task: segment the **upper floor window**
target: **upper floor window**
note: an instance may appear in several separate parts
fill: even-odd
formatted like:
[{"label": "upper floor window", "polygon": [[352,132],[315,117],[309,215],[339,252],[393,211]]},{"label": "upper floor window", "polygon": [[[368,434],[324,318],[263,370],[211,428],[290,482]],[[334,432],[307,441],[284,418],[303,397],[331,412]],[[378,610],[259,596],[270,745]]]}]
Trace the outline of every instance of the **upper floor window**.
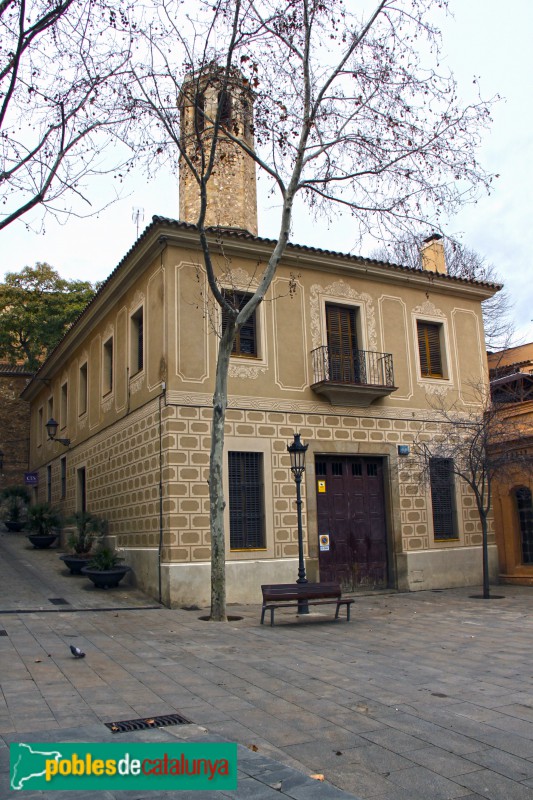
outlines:
[{"label": "upper floor window", "polygon": [[111,392],[113,388],[113,337],[111,337],[103,344],[103,395],[107,394]]},{"label": "upper floor window", "polygon": [[365,363],[358,346],[357,317],[357,309],[352,307],[326,304],[326,319],[329,365],[329,379],[336,382],[349,383],[365,383]]},{"label": "upper floor window", "polygon": [[220,124],[225,127],[229,126],[231,122],[232,112],[232,104],[231,97],[228,91],[220,91],[218,95],[218,102],[220,110]]},{"label": "upper floor window", "polygon": [[205,95],[200,92],[195,96],[194,111],[194,119],[195,131],[197,134],[201,133],[204,129],[205,123]]},{"label": "upper floor window", "polygon": [[87,411],[88,405],[88,366],[86,362],[80,366],[79,373],[79,384],[78,407],[78,412],[80,416],[84,415]]},{"label": "upper floor window", "polygon": [[144,367],[144,316],[142,305],[131,317],[130,340],[131,363],[130,367],[132,375],[142,371]]},{"label": "upper floor window", "polygon": [[430,470],[430,481],[433,515],[434,538],[437,540],[458,539],[455,500],[455,489],[453,460],[448,458],[431,458],[429,466]]},{"label": "upper floor window", "polygon": [[[244,357],[258,357],[258,337],[257,314],[257,308],[248,319],[236,332],[235,338],[232,349],[232,355]],[[224,295],[232,304],[236,309],[241,309],[252,295],[246,293],[232,290],[224,290]],[[226,327],[228,319],[227,313],[223,310],[222,315],[222,331]]]},{"label": "upper floor window", "polygon": [[60,407],[60,428],[63,429],[67,426],[68,418],[68,383],[61,384]]},{"label": "upper floor window", "polygon": [[229,490],[230,544],[231,549],[265,549],[265,524],[263,470],[263,454],[258,452],[228,452]]},{"label": "upper floor window", "polygon": [[417,320],[417,326],[418,346],[419,352],[421,373],[422,377],[439,378],[444,378],[441,339],[441,333],[442,327],[440,324]]}]

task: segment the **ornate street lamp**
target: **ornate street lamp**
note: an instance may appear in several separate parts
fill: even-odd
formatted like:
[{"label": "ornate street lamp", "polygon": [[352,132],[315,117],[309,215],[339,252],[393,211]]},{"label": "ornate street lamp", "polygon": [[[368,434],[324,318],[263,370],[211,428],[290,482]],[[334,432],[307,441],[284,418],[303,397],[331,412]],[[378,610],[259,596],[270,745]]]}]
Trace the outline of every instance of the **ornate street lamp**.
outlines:
[{"label": "ornate street lamp", "polygon": [[[299,559],[298,577],[296,583],[301,584],[306,584],[307,582],[305,567],[303,545],[301,485],[302,476],[305,469],[305,458],[308,445],[302,444],[299,433],[295,433],[293,443],[287,446],[291,461],[291,469],[296,484],[297,500],[298,545]],[[309,614],[308,602],[306,600],[298,601],[298,614]]]},{"label": "ornate street lamp", "polygon": [[70,445],[70,439],[66,438],[56,438],[57,428],[58,430],[58,424],[56,420],[51,417],[45,426],[47,430],[49,440],[58,442],[63,445],[67,447]]}]

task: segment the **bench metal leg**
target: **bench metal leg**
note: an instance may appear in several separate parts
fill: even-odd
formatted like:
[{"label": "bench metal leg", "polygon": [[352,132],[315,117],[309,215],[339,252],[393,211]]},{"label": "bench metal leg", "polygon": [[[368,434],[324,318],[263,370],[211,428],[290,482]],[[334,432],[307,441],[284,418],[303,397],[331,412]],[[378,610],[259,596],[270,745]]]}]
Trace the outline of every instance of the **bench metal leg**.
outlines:
[{"label": "bench metal leg", "polygon": [[262,608],[261,620],[260,624],[262,624],[264,623],[264,619],[265,611],[266,609],[264,605]]}]

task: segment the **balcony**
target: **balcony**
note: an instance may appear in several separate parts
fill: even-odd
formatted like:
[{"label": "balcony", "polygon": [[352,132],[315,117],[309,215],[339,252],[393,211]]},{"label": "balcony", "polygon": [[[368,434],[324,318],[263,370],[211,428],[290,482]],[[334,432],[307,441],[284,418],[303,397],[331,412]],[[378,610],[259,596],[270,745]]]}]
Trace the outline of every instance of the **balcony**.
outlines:
[{"label": "balcony", "polygon": [[311,387],[317,394],[325,396],[332,405],[338,405],[367,407],[377,399],[389,395],[398,388],[394,386],[393,362],[391,354],[360,350],[340,349],[327,346],[322,346],[312,351],[314,382]]}]

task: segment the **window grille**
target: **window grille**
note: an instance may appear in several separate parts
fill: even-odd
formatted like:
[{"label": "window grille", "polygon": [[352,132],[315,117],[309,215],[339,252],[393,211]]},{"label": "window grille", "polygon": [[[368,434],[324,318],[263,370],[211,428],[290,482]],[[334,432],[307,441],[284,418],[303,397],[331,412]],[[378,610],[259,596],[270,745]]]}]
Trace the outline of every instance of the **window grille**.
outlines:
[{"label": "window grille", "polygon": [[230,549],[261,549],[265,547],[264,501],[263,470],[263,453],[251,452],[228,452],[229,482]]},{"label": "window grille", "polygon": [[430,463],[430,479],[433,516],[434,536],[435,540],[457,539],[457,527],[455,503],[455,491],[453,465],[452,459],[442,458],[431,458]]}]

